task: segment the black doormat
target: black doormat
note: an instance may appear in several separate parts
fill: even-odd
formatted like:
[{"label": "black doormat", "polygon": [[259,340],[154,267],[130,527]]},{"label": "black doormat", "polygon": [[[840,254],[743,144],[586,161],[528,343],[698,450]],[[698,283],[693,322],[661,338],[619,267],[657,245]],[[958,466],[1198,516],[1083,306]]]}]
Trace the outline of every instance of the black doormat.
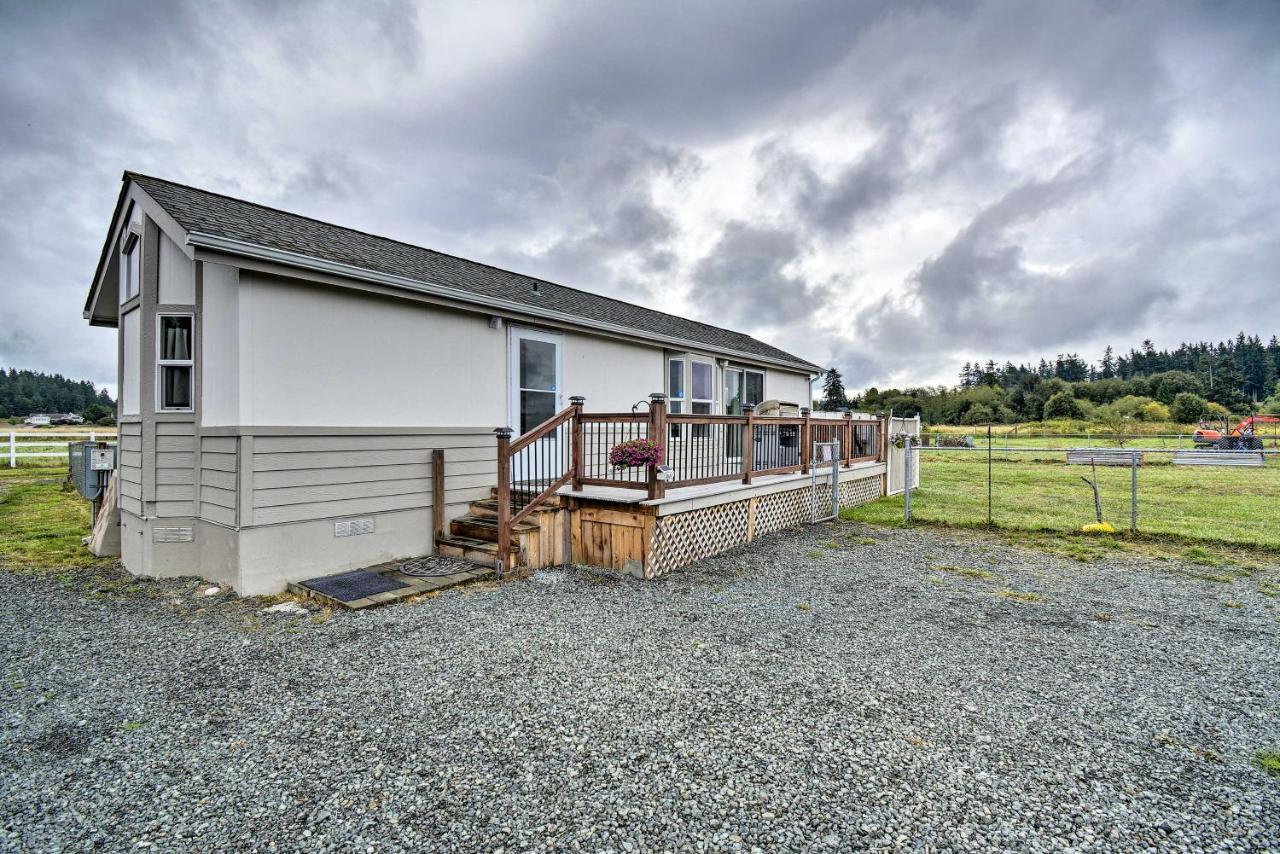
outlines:
[{"label": "black doormat", "polygon": [[343,602],[351,602],[378,594],[406,588],[406,584],[381,574],[362,570],[355,570],[339,574],[322,577],[301,582],[301,586]]}]

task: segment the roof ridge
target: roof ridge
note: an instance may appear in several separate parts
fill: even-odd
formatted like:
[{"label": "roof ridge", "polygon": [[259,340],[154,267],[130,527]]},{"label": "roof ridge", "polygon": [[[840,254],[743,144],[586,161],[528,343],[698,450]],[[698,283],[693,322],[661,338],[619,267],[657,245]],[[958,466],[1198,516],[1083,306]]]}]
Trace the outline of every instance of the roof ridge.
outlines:
[{"label": "roof ridge", "polygon": [[322,225],[450,258],[556,287],[587,294],[591,296],[717,330],[731,332],[767,346],[773,346],[741,331],[708,323],[681,315],[607,295],[498,266],[487,262],[473,259],[343,225],[203,188],[126,169],[125,176],[132,179],[141,178],[225,199],[280,214],[295,217]]},{"label": "roof ridge", "polygon": [[[151,182],[228,201],[260,210],[304,221],[376,241],[430,254],[437,257],[480,267],[509,276],[583,295],[631,309],[635,309],[719,333],[727,333],[749,341],[804,364],[811,364],[747,333],[599,293],[457,255],[290,211],[235,196],[132,170],[124,170],[123,179],[144,182]],[[712,349],[716,347],[709,342],[699,342]]]}]

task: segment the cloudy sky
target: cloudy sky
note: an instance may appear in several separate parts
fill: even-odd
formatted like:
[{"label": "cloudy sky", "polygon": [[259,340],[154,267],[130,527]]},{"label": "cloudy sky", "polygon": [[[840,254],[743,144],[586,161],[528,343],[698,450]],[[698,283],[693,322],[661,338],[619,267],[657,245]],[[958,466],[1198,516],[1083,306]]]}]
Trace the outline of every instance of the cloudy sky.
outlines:
[{"label": "cloudy sky", "polygon": [[1280,3],[750,3],[566,3],[0,2],[0,262],[0,364],[49,370],[113,386],[113,333],[87,327],[79,314],[125,168],[154,174],[751,332],[813,361],[840,366],[850,387],[952,381],[966,358],[1027,359],[1072,350],[1095,359],[1104,347],[1280,331]]}]

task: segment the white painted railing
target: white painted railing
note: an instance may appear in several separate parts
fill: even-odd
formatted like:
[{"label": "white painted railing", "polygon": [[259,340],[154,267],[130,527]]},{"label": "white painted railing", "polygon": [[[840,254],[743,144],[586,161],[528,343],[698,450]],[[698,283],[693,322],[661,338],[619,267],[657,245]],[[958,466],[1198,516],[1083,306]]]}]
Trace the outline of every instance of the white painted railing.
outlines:
[{"label": "white painted railing", "polygon": [[19,458],[58,457],[65,457],[67,453],[66,444],[71,441],[79,440],[98,441],[116,441],[117,435],[114,428],[105,428],[83,431],[34,432],[28,431],[9,431],[8,436],[7,452],[9,468],[17,467]]}]

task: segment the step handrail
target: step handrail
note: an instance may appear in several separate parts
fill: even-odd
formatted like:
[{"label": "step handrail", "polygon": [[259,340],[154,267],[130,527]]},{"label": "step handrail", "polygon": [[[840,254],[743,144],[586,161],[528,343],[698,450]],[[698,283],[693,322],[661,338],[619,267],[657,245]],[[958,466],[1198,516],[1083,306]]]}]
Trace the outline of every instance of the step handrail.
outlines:
[{"label": "step handrail", "polygon": [[[498,477],[497,494],[497,515],[498,537],[495,567],[500,578],[503,574],[510,557],[510,536],[513,527],[530,515],[566,484],[574,481],[580,458],[580,418],[585,399],[576,395],[570,398],[571,405],[543,422],[513,442],[511,427],[496,428]],[[517,510],[513,508],[511,476],[513,459],[536,442],[547,437],[567,423],[569,427],[572,449],[566,469],[547,480],[546,486]]]}]

